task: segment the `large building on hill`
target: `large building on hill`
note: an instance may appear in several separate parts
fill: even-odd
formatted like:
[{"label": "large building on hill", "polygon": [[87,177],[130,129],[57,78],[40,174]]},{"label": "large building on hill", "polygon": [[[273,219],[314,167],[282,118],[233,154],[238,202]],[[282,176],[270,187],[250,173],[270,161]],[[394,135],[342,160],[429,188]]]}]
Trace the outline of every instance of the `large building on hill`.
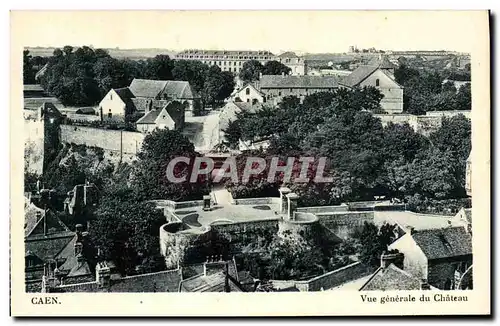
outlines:
[{"label": "large building on hill", "polygon": [[185,60],[195,60],[211,66],[213,65],[217,66],[223,71],[231,72],[236,74],[239,73],[243,66],[244,62],[251,60],[258,60],[263,66],[269,61],[277,61],[282,63],[289,67],[292,75],[302,75],[306,74],[306,66],[305,59],[292,52],[286,52],[278,56],[277,56],[269,51],[255,51],[245,50],[237,51],[215,50],[209,50],[194,49],[181,51],[175,57],[176,59]]},{"label": "large building on hill", "polygon": [[243,66],[243,63],[250,60],[257,60],[263,65],[268,61],[275,60],[276,56],[272,53],[268,51],[250,51],[246,50],[238,51],[214,50],[207,50],[193,49],[191,50],[185,50],[177,54],[175,58],[183,60],[195,60],[211,66],[214,65],[218,66],[221,70],[235,73],[239,73]]}]

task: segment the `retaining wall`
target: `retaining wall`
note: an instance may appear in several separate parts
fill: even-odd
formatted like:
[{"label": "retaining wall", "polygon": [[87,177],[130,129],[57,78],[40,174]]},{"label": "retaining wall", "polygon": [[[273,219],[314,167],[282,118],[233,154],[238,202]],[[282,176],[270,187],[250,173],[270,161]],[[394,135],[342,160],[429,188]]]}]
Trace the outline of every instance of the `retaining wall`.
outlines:
[{"label": "retaining wall", "polygon": [[97,128],[69,125],[61,125],[61,141],[69,143],[82,144],[99,147],[106,150],[116,151],[125,154],[136,154],[141,148],[144,138],[144,134],[137,132],[133,132],[118,130],[109,130]]}]

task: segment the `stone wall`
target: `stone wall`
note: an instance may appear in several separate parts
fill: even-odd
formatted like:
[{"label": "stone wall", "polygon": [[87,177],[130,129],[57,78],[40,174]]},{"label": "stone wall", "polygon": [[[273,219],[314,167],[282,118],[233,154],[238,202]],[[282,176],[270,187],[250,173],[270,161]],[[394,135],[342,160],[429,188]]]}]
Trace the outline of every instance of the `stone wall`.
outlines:
[{"label": "stone wall", "polygon": [[343,284],[347,282],[356,280],[372,273],[372,270],[359,262],[356,262],[349,265],[305,281],[301,281],[287,280],[289,281],[275,280],[271,281],[275,288],[280,289],[295,287],[302,292],[307,292],[327,290]]},{"label": "stone wall", "polygon": [[315,214],[322,213],[343,212],[347,212],[349,207],[345,204],[340,204],[342,205],[334,206],[325,206],[305,207],[299,207],[295,210],[298,212],[307,213],[311,213]]},{"label": "stone wall", "polygon": [[254,220],[252,221],[234,223],[220,224],[215,224],[211,225],[212,230],[216,231],[219,234],[231,237],[232,236],[248,232],[259,229],[272,229],[277,231],[278,227],[279,219]]},{"label": "stone wall", "polygon": [[316,214],[318,217],[321,224],[331,231],[340,238],[344,239],[348,238],[355,229],[363,226],[364,222],[374,222],[374,211],[366,211],[364,212],[356,212],[334,213],[328,213]]},{"label": "stone wall", "polygon": [[82,144],[89,146],[99,147],[106,150],[116,151],[125,154],[135,154],[140,150],[144,139],[144,135],[140,133],[117,130],[109,130],[97,128],[79,126],[69,125],[61,125],[61,141],[69,143]]},{"label": "stone wall", "polygon": [[232,199],[232,203],[235,205],[257,205],[276,204],[280,204],[280,198],[278,197],[266,197],[262,198],[250,198]]},{"label": "stone wall", "polygon": [[43,174],[44,150],[44,144],[45,140],[44,131],[44,120],[36,120],[36,114],[32,117],[25,118],[24,123],[24,128],[23,132],[24,136],[24,150],[27,167],[27,170],[33,173],[39,174]]}]

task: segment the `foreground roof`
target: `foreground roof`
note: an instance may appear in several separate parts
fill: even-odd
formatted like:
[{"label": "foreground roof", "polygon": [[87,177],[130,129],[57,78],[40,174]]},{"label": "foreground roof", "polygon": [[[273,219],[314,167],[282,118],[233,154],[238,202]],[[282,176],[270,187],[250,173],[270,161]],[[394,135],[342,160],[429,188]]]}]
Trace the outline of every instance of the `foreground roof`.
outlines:
[{"label": "foreground roof", "polygon": [[336,77],[332,76],[307,76],[275,75],[263,75],[260,79],[260,88],[325,88],[325,89],[338,87],[338,82]]},{"label": "foreground roof", "polygon": [[471,235],[462,227],[447,227],[449,228],[422,230],[416,231],[412,236],[417,245],[419,246],[428,259],[436,259],[454,257],[468,255],[472,255],[472,242]]},{"label": "foreground roof", "polygon": [[395,266],[394,264],[390,264],[387,268],[378,268],[375,272],[366,282],[360,289],[360,291],[379,291],[402,290],[420,290],[421,285],[420,280],[408,273]]}]

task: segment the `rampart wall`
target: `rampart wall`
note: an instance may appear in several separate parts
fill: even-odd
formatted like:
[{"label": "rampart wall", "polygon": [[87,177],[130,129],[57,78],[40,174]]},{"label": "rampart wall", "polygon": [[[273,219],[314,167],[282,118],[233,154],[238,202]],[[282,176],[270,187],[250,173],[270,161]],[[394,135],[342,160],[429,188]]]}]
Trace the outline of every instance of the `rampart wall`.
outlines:
[{"label": "rampart wall", "polygon": [[106,150],[115,151],[125,154],[136,154],[141,148],[144,137],[142,133],[117,130],[111,130],[81,126],[67,125],[61,125],[61,141],[69,143],[82,144],[89,146],[99,147]]}]

